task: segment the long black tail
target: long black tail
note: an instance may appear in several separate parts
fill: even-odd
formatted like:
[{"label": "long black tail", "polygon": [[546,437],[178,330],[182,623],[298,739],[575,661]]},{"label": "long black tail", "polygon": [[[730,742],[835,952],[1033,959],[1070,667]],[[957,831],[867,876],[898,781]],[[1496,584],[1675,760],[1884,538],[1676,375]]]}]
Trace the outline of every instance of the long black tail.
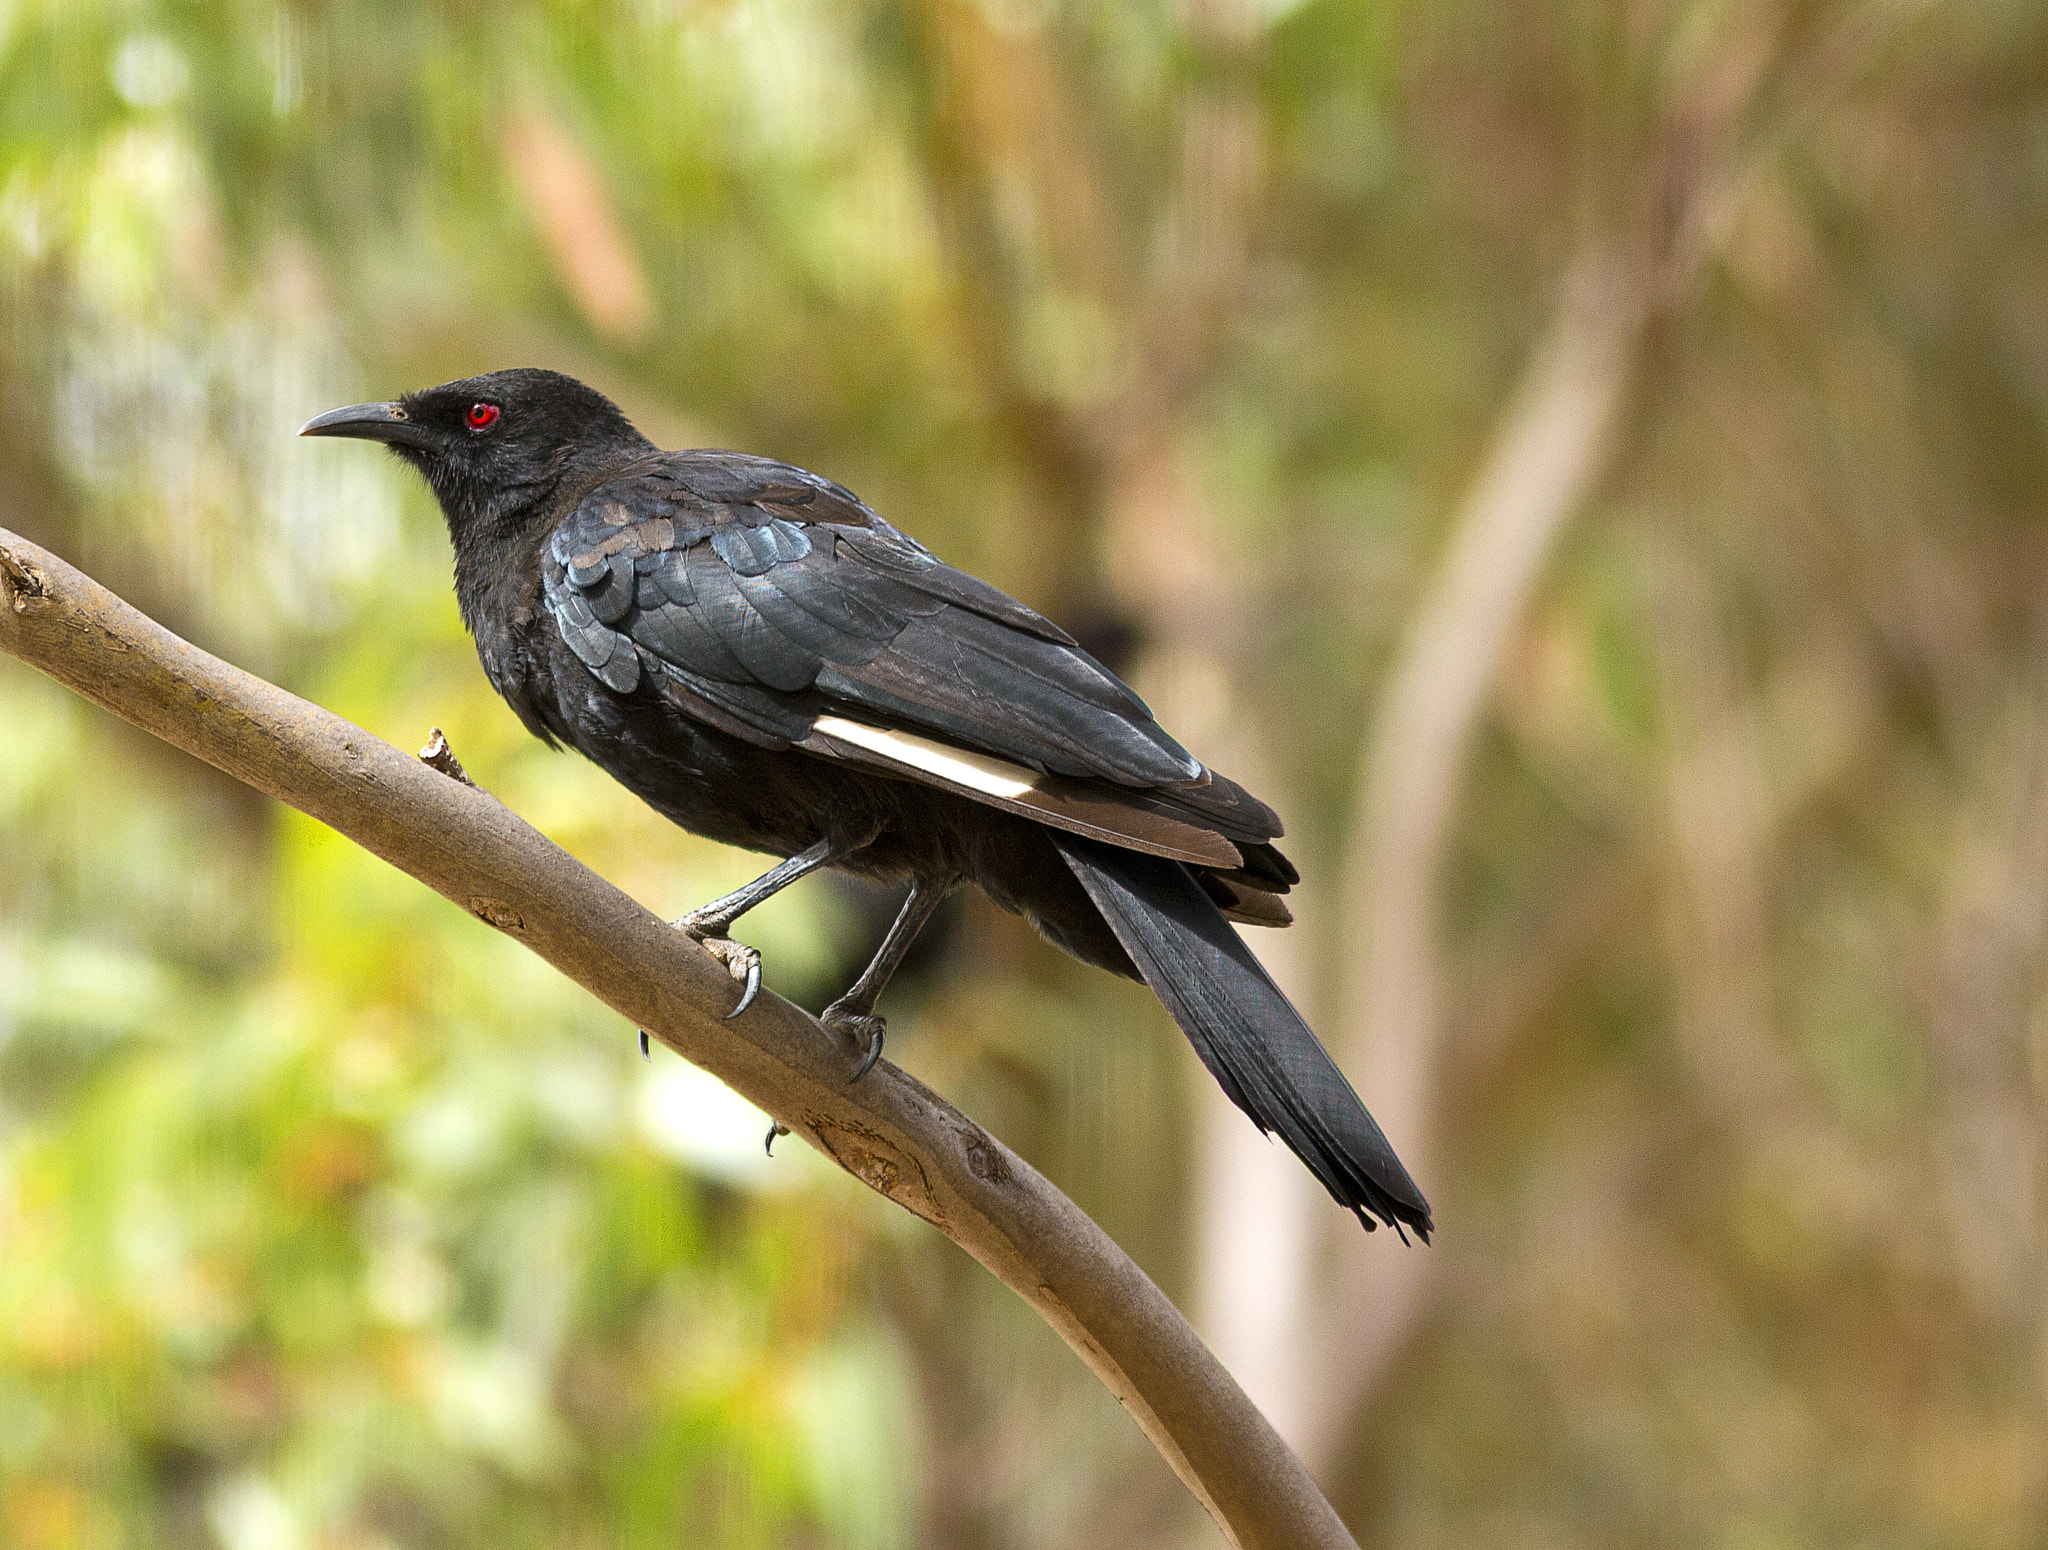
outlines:
[{"label": "long black tail", "polygon": [[1229,1097],[1265,1133],[1277,1132],[1335,1199],[1371,1230],[1377,1221],[1413,1229],[1427,1243],[1432,1227],[1429,1205],[1335,1062],[1182,863],[1048,831],[1116,937]]}]

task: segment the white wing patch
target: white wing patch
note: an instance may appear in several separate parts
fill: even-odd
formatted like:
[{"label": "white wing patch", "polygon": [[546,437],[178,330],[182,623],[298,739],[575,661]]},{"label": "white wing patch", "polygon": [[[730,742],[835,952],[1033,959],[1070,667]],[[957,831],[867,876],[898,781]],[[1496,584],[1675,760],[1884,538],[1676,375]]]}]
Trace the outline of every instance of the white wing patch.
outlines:
[{"label": "white wing patch", "polygon": [[887,729],[834,716],[820,716],[798,747],[823,756],[858,763],[868,760],[885,772],[947,789],[1038,822],[1109,843],[1208,868],[1231,870],[1243,865],[1242,853],[1225,836],[1141,804],[1144,792],[1126,792],[1102,783],[1042,774],[1010,762],[902,730]]},{"label": "white wing patch", "polygon": [[916,734],[866,725],[830,715],[816,720],[814,730],[970,790],[1013,801],[1034,790],[1038,780],[1036,773],[1020,766],[971,751],[953,747]]}]

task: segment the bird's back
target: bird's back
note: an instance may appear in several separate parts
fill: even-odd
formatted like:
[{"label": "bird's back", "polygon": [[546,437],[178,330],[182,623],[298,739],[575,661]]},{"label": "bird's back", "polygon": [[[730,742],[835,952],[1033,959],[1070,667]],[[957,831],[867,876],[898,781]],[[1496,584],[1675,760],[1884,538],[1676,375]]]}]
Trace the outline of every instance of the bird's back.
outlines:
[{"label": "bird's back", "polygon": [[835,483],[775,460],[721,452],[681,452],[645,457],[582,495],[548,534],[538,562],[545,613],[568,658],[551,665],[566,709],[559,732],[688,828],[774,851],[798,848],[855,793],[888,783],[884,795],[850,803],[853,823],[882,822],[879,852],[919,850],[905,825],[929,826],[930,797],[894,789],[906,785],[958,799],[938,806],[973,816],[978,807],[1180,860],[1203,869],[1223,907],[1273,925],[1286,920],[1277,898],[1296,878],[1270,842],[1281,828],[1271,810],[1197,762],[1161,728],[1137,694],[1045,617],[930,554]]}]

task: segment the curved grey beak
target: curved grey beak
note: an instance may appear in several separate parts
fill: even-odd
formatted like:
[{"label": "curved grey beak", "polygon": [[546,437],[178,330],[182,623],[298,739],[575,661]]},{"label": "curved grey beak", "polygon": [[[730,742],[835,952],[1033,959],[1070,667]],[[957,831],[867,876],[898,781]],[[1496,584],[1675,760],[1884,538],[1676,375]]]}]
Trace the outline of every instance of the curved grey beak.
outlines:
[{"label": "curved grey beak", "polygon": [[412,422],[402,404],[390,402],[360,404],[331,410],[312,418],[297,432],[301,436],[337,436],[399,444],[432,451],[438,444],[438,438],[429,430]]}]

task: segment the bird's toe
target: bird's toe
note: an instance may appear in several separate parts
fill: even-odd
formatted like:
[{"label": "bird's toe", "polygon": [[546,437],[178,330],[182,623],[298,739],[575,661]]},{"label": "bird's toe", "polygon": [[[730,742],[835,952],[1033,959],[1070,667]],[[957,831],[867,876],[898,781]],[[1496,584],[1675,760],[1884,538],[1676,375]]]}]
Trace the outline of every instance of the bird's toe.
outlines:
[{"label": "bird's toe", "polygon": [[694,937],[708,954],[725,965],[732,977],[744,986],[739,1001],[725,1016],[728,1021],[746,1011],[757,996],[761,983],[761,957],[757,949],[722,935],[700,934],[685,923],[690,917],[672,924]]},{"label": "bird's toe", "polygon": [[857,1082],[870,1071],[882,1053],[886,1029],[886,1020],[878,1015],[856,1011],[842,1002],[833,1002],[821,1015],[820,1020],[829,1028],[853,1041],[863,1052],[862,1062],[849,1081]]}]

